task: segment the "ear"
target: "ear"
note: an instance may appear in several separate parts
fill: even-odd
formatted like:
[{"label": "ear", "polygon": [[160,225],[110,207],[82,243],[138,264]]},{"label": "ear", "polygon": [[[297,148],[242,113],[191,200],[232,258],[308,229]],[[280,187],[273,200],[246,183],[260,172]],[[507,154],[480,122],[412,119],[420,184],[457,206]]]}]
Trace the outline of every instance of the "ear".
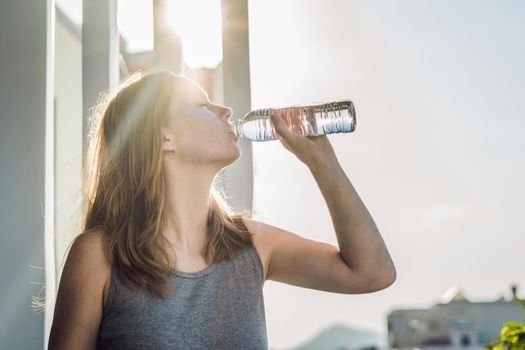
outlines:
[{"label": "ear", "polygon": [[172,133],[165,129],[163,129],[162,132],[162,150],[165,151],[175,151],[175,147],[174,138]]}]

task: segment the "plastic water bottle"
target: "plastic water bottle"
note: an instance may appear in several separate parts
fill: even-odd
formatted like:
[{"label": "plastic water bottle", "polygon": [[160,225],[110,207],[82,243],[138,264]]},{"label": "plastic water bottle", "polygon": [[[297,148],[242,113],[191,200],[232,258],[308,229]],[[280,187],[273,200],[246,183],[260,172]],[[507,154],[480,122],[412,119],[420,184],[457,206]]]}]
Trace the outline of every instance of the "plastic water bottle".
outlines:
[{"label": "plastic water bottle", "polygon": [[252,141],[268,141],[277,139],[275,130],[270,118],[270,114],[280,115],[285,123],[291,131],[304,136],[316,136],[333,133],[346,133],[354,131],[356,127],[356,116],[353,103],[349,100],[325,103],[320,103],[304,106],[292,106],[280,108],[272,108],[258,109],[251,111],[235,122],[234,127],[234,132],[237,136],[246,138]]}]

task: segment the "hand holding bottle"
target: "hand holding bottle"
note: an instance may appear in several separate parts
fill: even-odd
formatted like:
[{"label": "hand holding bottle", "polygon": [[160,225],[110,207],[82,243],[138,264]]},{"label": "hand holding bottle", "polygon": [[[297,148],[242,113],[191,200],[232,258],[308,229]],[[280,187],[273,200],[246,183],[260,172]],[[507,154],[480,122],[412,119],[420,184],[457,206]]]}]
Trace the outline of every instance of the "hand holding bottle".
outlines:
[{"label": "hand holding bottle", "polygon": [[283,146],[309,167],[315,166],[321,161],[329,161],[336,160],[336,156],[332,146],[326,135],[312,136],[304,136],[291,131],[281,117],[273,113],[270,117],[272,123],[277,133],[277,137]]}]

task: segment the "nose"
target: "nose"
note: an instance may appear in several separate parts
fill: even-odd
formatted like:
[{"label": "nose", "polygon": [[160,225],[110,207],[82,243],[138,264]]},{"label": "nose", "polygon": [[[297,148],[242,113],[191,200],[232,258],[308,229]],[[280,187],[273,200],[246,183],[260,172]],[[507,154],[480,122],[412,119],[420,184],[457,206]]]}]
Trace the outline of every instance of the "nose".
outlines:
[{"label": "nose", "polygon": [[225,121],[227,122],[229,131],[232,133],[235,133],[235,124],[233,120],[231,120],[232,114],[233,114],[233,110],[230,108],[225,106],[224,109],[224,113]]},{"label": "nose", "polygon": [[232,109],[230,107],[224,106],[223,109],[222,113],[222,117],[228,122],[230,122],[230,119],[233,113]]}]

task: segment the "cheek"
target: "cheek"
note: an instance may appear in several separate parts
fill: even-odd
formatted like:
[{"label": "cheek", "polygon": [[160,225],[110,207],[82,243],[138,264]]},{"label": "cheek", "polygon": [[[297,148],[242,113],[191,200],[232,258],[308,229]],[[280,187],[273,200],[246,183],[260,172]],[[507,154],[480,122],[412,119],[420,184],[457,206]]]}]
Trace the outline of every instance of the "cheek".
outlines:
[{"label": "cheek", "polygon": [[209,160],[212,158],[222,157],[226,151],[227,146],[226,143],[228,140],[226,136],[219,130],[211,130],[208,128],[195,128],[191,130],[188,127],[187,132],[179,136],[176,146],[179,158],[189,161],[202,161]]}]

